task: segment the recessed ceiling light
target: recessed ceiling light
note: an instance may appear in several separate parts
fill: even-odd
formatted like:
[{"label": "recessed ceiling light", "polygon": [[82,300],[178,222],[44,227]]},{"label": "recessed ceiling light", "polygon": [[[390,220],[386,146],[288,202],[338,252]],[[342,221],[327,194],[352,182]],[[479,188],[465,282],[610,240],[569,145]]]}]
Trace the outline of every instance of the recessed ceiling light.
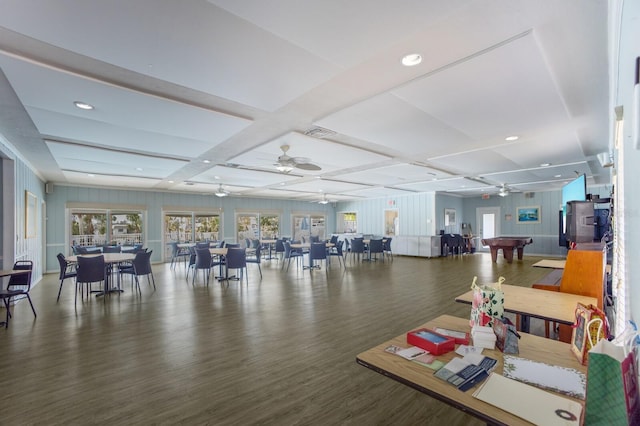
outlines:
[{"label": "recessed ceiling light", "polygon": [[202,161],[204,162],[203,163],[207,164],[211,163],[211,161],[207,159],[206,159]]},{"label": "recessed ceiling light", "polygon": [[173,180],[169,180],[168,183],[174,183],[174,181]]},{"label": "recessed ceiling light", "polygon": [[137,168],[134,170],[139,171],[143,171],[143,168],[139,167],[135,167]]},{"label": "recessed ceiling light", "polygon": [[76,107],[85,110],[93,110],[94,108],[92,105],[81,101],[75,101],[74,104]]},{"label": "recessed ceiling light", "polygon": [[215,181],[216,180],[219,180],[220,178],[220,176],[216,176],[218,175],[214,176]]},{"label": "recessed ceiling light", "polygon": [[561,174],[556,174],[558,175],[554,175],[554,178],[560,178],[561,176]]},{"label": "recessed ceiling light", "polygon": [[87,174],[88,177],[95,177],[95,175],[93,174]]},{"label": "recessed ceiling light", "polygon": [[519,137],[514,135],[510,136],[509,136],[504,139],[507,141],[515,141],[519,139]]},{"label": "recessed ceiling light", "polygon": [[548,167],[552,164],[550,163],[542,163],[541,162],[540,167]]},{"label": "recessed ceiling light", "polygon": [[422,59],[421,55],[417,53],[412,53],[414,54],[409,54],[404,56],[402,59],[402,63],[403,65],[408,67],[415,66],[421,63]]}]

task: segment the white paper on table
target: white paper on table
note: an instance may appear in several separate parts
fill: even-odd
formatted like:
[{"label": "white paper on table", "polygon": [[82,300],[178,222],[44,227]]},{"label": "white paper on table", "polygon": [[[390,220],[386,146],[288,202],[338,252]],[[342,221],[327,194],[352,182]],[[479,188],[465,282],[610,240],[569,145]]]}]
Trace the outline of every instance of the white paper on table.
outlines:
[{"label": "white paper on table", "polygon": [[512,379],[507,378],[493,372],[486,381],[473,393],[474,397],[537,425],[552,426],[579,426],[582,410],[581,404],[564,397]]}]

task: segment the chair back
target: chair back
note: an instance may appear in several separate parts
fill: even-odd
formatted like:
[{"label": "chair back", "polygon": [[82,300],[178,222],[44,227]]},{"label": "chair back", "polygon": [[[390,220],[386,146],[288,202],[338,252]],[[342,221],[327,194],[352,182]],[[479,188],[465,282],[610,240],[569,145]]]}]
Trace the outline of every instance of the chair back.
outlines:
[{"label": "chair back", "polygon": [[248,257],[246,257],[246,262],[249,263],[256,263],[260,264],[261,262],[261,252],[262,248],[259,246],[255,248],[255,255],[252,255]]},{"label": "chair back", "polygon": [[240,248],[240,244],[238,243],[233,243],[231,244],[226,244],[226,247],[229,248]]},{"label": "chair back", "polygon": [[77,259],[77,282],[86,283],[102,281],[105,279],[105,264],[103,254],[98,256],[84,257],[80,255]]},{"label": "chair back", "polygon": [[89,254],[89,252],[87,248],[82,246],[76,246],[74,252],[78,255]]},{"label": "chair back", "polygon": [[75,276],[75,272],[72,272],[68,271],[69,264],[65,257],[62,253],[58,253],[57,256],[60,268],[59,279],[62,280],[71,276]]},{"label": "chair back", "polygon": [[284,253],[285,251],[285,240],[281,239],[277,239],[275,243],[275,252],[278,253]]},{"label": "chair back", "polygon": [[136,275],[146,275],[152,273],[151,267],[151,263],[150,259],[152,254],[152,250],[147,252],[145,251],[141,251],[137,252],[135,257],[132,263],[133,263],[134,270]]},{"label": "chair back", "polygon": [[312,243],[316,243],[321,241],[320,240],[319,236],[315,235],[314,236],[310,236],[309,240],[311,244]]},{"label": "chair back", "polygon": [[383,244],[382,239],[371,239],[369,243],[369,249],[370,253],[383,253]]},{"label": "chair back", "polygon": [[11,289],[15,289],[15,287],[19,287],[24,290],[28,291],[30,289],[31,281],[31,272],[33,268],[33,262],[29,260],[21,260],[15,262],[12,269],[17,270],[28,270],[29,272],[25,274],[14,275],[10,276],[9,281],[7,285],[7,290]]},{"label": "chair back", "polygon": [[386,251],[391,251],[391,245],[392,237],[387,237],[383,242],[383,250]]},{"label": "chair back", "polygon": [[221,240],[218,244],[218,248],[224,248],[226,243],[225,240]]},{"label": "chair back", "polygon": [[343,256],[343,245],[344,241],[336,241],[335,246],[335,254],[341,256]]},{"label": "chair back", "polygon": [[329,242],[335,245],[337,245],[338,240],[338,236],[336,235],[332,235]]},{"label": "chair back", "polygon": [[246,253],[245,249],[241,248],[229,248],[225,257],[227,266],[230,269],[237,269],[246,267]]},{"label": "chair back", "polygon": [[120,253],[121,251],[121,247],[119,246],[104,246],[102,250],[103,253]]},{"label": "chair back", "polygon": [[206,249],[208,250],[210,246],[210,243],[208,242],[197,242],[196,245],[196,249]]},{"label": "chair back", "polygon": [[196,256],[195,265],[196,269],[210,269],[211,265],[212,257],[210,252],[208,248],[195,248]]},{"label": "chair back", "polygon": [[326,259],[327,254],[326,245],[325,243],[321,242],[314,242],[316,243],[311,243],[310,247],[310,251],[309,254],[312,260],[319,260]]},{"label": "chair back", "polygon": [[189,267],[196,264],[196,250],[195,246],[190,246],[188,247],[189,253],[189,261],[187,266]]},{"label": "chair back", "polygon": [[364,253],[364,240],[360,238],[354,238],[351,242],[351,252],[354,253]]}]

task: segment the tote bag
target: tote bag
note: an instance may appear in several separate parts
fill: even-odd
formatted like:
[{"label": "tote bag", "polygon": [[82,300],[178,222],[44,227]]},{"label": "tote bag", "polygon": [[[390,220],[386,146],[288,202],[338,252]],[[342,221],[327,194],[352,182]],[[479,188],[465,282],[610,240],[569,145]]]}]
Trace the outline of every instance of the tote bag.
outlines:
[{"label": "tote bag", "polygon": [[608,338],[608,332],[607,319],[605,313],[594,305],[585,305],[578,302],[575,312],[575,321],[572,327],[571,350],[577,358],[583,365],[587,364],[588,358],[587,354],[597,343],[599,340]]},{"label": "tote bag", "polygon": [[640,405],[638,393],[638,383],[635,350],[628,351],[625,347],[616,345],[603,338],[588,353],[588,359],[585,425],[640,425]]},{"label": "tote bag", "polygon": [[477,285],[477,277],[474,277],[471,287],[473,292],[472,305],[470,321],[471,327],[476,326],[485,326],[492,327],[495,319],[502,319],[504,314],[504,294],[501,288],[502,283],[505,281],[504,277],[499,277],[498,282],[485,285]]}]

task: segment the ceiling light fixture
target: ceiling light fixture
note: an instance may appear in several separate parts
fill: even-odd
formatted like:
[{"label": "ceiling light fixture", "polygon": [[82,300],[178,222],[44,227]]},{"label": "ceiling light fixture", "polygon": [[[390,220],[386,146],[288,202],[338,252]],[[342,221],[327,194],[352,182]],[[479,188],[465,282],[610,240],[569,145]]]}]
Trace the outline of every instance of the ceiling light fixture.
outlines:
[{"label": "ceiling light fixture", "polygon": [[552,164],[550,163],[542,163],[541,162],[540,167],[548,167]]},{"label": "ceiling light fixture", "polygon": [[510,136],[509,136],[504,139],[507,141],[515,141],[519,139],[519,137],[514,135]]},{"label": "ceiling light fixture", "polygon": [[202,163],[209,164],[212,162],[210,160],[206,159],[202,161],[204,162]]},{"label": "ceiling light fixture", "polygon": [[213,194],[218,197],[225,197],[229,195],[229,191],[225,190],[222,186],[223,185],[219,185],[219,186],[215,193]]},{"label": "ceiling light fixture", "polygon": [[417,53],[412,53],[414,54],[409,54],[404,56],[401,61],[403,65],[408,67],[415,66],[421,63],[422,61],[422,57],[421,55]]},{"label": "ceiling light fixture", "polygon": [[74,105],[78,108],[85,110],[93,110],[94,108],[92,105],[81,101],[74,101]]},{"label": "ceiling light fixture", "polygon": [[292,171],[293,169],[293,167],[288,165],[283,164],[279,164],[276,168],[281,172],[287,173]]}]

